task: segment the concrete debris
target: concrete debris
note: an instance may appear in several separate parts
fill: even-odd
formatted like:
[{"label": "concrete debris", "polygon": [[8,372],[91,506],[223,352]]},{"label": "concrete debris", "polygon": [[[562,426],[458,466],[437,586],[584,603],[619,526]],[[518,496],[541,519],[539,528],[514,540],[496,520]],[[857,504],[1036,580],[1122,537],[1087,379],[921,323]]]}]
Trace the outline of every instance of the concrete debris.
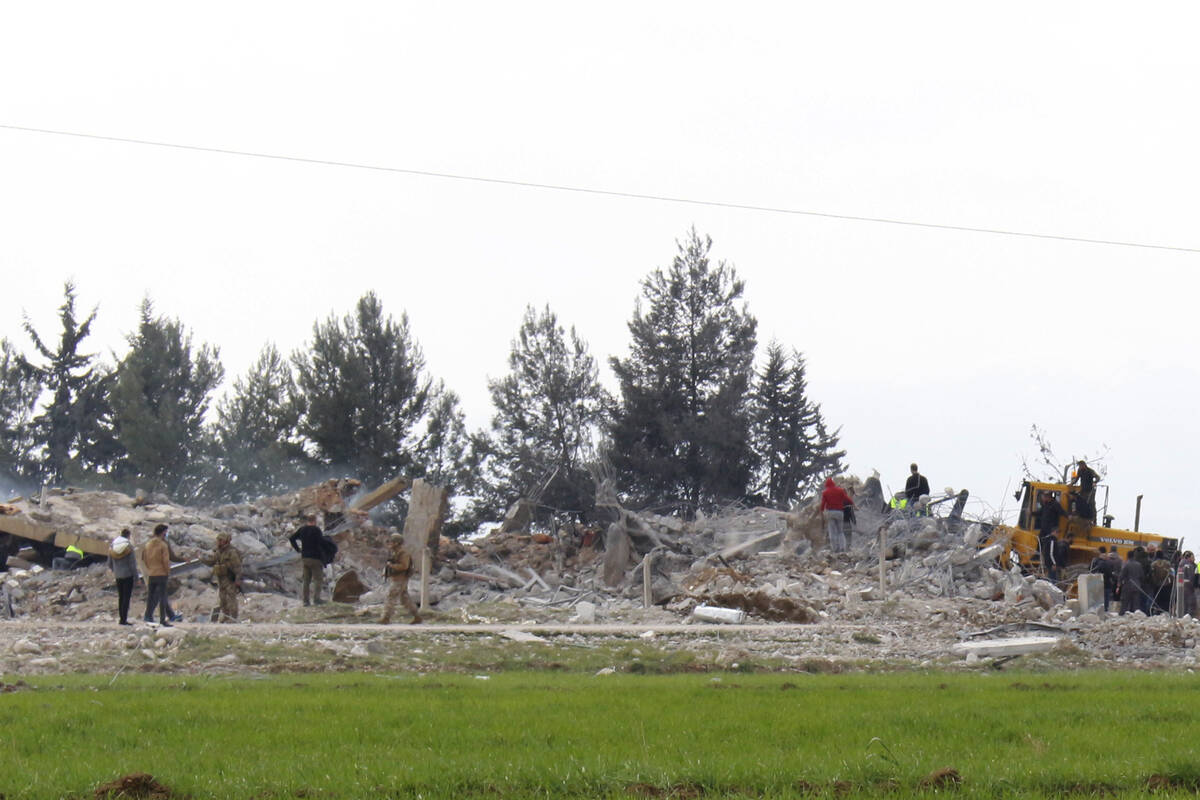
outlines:
[{"label": "concrete debris", "polygon": [[692,615],[695,620],[702,622],[740,624],[745,621],[746,615],[743,610],[700,605],[693,609]]},{"label": "concrete debris", "polygon": [[1049,651],[1054,649],[1060,641],[1060,637],[1018,637],[1003,639],[989,639],[960,643],[953,646],[952,651],[957,654],[968,656],[973,655],[977,658],[987,656],[1001,656],[1022,655]]},{"label": "concrete debris", "polygon": [[[884,516],[881,503],[862,499],[846,553],[830,553],[815,502],[786,512],[767,508],[734,509],[693,519],[660,514],[639,514],[620,507],[614,492],[602,506],[608,521],[591,525],[568,522],[557,530],[530,532],[517,503],[511,522],[478,539],[457,542],[439,535],[448,500],[444,489],[399,477],[369,493],[354,479],[327,481],[288,495],[210,508],[179,506],[163,496],[131,497],[116,492],[55,489],[9,502],[4,519],[27,518],[66,534],[106,542],[126,527],[139,551],[158,522],[169,525],[168,539],[178,563],[169,583],[171,603],[188,620],[209,620],[219,600],[211,569],[201,563],[213,550],[218,534],[229,533],[244,562],[241,622],[376,621],[388,589],[383,573],[388,539],[397,530],[372,523],[366,507],[411,489],[410,511],[402,531],[416,565],[410,586],[415,599],[421,585],[422,550],[428,552],[426,621],[675,624],[690,621],[799,623],[793,643],[814,658],[937,660],[968,630],[1042,624],[1095,659],[1118,662],[1157,657],[1194,663],[1200,624],[1192,620],[1105,613],[1098,576],[1082,576],[1077,600],[1052,583],[1000,565],[1001,545],[986,546],[989,526],[941,516]],[[89,556],[74,570],[50,570],[46,552],[27,546],[11,556],[0,586],[0,620],[59,620],[65,622],[115,622],[116,598],[110,571],[100,557]],[[286,539],[314,511],[335,527],[340,553],[325,575],[336,607],[324,619],[301,607],[298,558]],[[113,646],[127,652],[149,651],[157,660],[171,660],[187,627],[156,630],[153,637],[113,638]],[[15,666],[35,658],[62,657],[56,642],[14,636],[0,654]],[[140,619],[146,593],[136,590],[130,620]],[[785,657],[741,643],[752,657]],[[975,646],[953,652],[978,659],[988,651]]]}]

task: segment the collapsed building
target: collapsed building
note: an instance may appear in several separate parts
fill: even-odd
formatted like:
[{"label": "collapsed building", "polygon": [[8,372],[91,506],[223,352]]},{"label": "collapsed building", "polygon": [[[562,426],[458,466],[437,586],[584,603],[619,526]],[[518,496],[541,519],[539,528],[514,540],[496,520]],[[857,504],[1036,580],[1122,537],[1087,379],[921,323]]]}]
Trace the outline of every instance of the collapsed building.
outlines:
[{"label": "collapsed building", "polygon": [[[369,492],[354,479],[328,481],[282,496],[203,509],[174,504],[167,498],[64,488],[12,500],[0,509],[0,530],[25,532],[9,543],[8,573],[0,573],[0,618],[112,622],[115,603],[112,580],[98,547],[128,528],[139,550],[156,524],[165,523],[177,563],[170,579],[171,602],[190,621],[208,621],[218,598],[214,580],[201,560],[213,551],[218,533],[229,533],[244,562],[242,620],[254,622],[303,621],[369,622],[377,619],[386,594],[384,567],[390,527],[374,523],[371,512],[404,492],[410,492],[403,536],[419,568],[412,584],[432,622],[488,622],[497,619],[585,625],[598,622],[657,624],[704,621],[795,623],[823,631],[834,625],[853,625],[858,632],[845,643],[855,654],[868,645],[878,657],[904,656],[906,639],[948,630],[966,660],[1012,652],[986,643],[1000,635],[1042,634],[1027,653],[1070,637],[1104,653],[1112,630],[1145,649],[1162,644],[1192,654],[1197,636],[1174,620],[1145,623],[1135,637],[1126,619],[1119,620],[1067,596],[1056,585],[1000,564],[1001,547],[988,543],[991,524],[964,518],[965,492],[945,494],[927,516],[887,513],[876,482],[856,482],[859,516],[846,553],[830,553],[816,500],[788,512],[766,508],[734,508],[689,520],[622,509],[609,485],[597,495],[611,522],[604,526],[568,525],[554,531],[529,531],[518,510],[489,534],[458,542],[439,535],[449,501],[443,488],[399,477]],[[320,514],[340,549],[330,574],[336,616],[300,617],[298,558],[287,539],[308,513]],[[48,569],[47,554],[73,541],[88,543],[88,556],[70,570]]]}]

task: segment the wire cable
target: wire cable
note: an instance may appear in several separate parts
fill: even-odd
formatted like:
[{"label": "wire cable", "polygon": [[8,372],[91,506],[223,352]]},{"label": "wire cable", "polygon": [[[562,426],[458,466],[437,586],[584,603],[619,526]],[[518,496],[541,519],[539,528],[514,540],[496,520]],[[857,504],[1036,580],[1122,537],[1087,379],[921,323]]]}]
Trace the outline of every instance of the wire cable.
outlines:
[{"label": "wire cable", "polygon": [[227,155],[363,170],[536,189],[738,210],[910,227],[938,230],[1049,240],[1096,245],[1193,253],[1200,253],[1198,248],[1129,241],[1102,239],[994,228],[934,223],[900,219],[835,213],[652,194],[441,172],[335,160],[286,155],[122,137],[20,126],[0,123],[0,129],[22,132]]}]

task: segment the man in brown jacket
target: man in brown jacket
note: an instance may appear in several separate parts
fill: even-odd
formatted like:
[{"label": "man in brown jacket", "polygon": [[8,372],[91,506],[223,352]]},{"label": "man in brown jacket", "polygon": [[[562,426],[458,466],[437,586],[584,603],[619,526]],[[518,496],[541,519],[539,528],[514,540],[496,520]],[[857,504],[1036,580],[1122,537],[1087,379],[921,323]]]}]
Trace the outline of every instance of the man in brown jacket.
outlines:
[{"label": "man in brown jacket", "polygon": [[144,617],[145,622],[152,623],[156,604],[159,609],[160,624],[164,627],[171,627],[167,601],[167,584],[170,568],[169,548],[166,539],[167,524],[159,524],[155,527],[153,536],[143,549],[143,560],[145,567],[148,588],[147,605]]}]

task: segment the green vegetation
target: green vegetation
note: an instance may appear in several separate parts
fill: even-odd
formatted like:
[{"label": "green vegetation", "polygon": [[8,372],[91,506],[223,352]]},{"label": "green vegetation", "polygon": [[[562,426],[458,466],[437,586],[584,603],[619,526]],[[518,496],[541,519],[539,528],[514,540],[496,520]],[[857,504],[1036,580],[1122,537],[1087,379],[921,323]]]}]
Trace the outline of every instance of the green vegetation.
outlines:
[{"label": "green vegetation", "polygon": [[1197,728],[1200,686],[1192,675],[1135,673],[995,674],[788,675],[606,675],[504,673],[490,676],[312,674],[230,678],[135,675],[47,677],[9,684],[0,696],[0,721],[7,751],[0,763],[0,793],[9,798],[91,797],[97,787],[132,773],[150,773],[176,797],[307,797],[546,798],[884,796],[1026,797],[1192,795],[1200,788],[1200,759],[1192,758],[1190,738]]}]

